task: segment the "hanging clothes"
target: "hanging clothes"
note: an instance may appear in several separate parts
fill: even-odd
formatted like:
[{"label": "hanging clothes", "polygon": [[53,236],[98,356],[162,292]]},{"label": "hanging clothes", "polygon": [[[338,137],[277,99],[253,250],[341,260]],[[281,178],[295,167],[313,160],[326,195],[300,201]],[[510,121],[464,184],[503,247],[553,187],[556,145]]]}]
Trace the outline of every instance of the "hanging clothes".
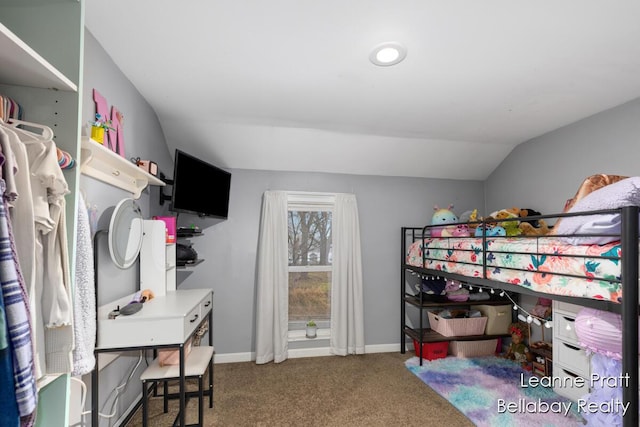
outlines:
[{"label": "hanging clothes", "polygon": [[[13,352],[15,392],[19,413],[22,418],[21,425],[33,425],[37,404],[37,389],[34,371],[30,318],[28,306],[28,301],[17,262],[17,257],[14,250],[10,229],[6,214],[6,204],[3,197],[0,206],[0,284],[6,313],[9,335]],[[4,195],[5,185],[4,180],[0,178],[0,190]]]},{"label": "hanging clothes", "polygon": [[13,99],[5,95],[0,95],[0,119],[6,122],[11,118],[16,119],[22,119],[24,110],[22,106],[17,102]]},{"label": "hanging clothes", "polygon": [[58,164],[56,146],[50,139],[45,141],[30,141],[25,143],[29,167],[34,208],[36,260],[43,268],[36,268],[36,299],[41,302],[41,311],[44,328],[46,374],[70,373],[73,365],[72,351],[73,347],[73,331],[68,252],[67,245],[65,211],[65,195],[69,193],[68,185]]},{"label": "hanging clothes", "polygon": [[3,298],[0,298],[0,394],[5,397],[0,400],[0,425],[8,427],[19,427],[20,421],[16,400],[10,398],[15,392],[15,383],[13,373],[12,352],[10,347],[4,307]]},{"label": "hanging clothes", "polygon": [[[16,400],[8,397],[15,394],[15,386],[13,366],[13,353],[10,344],[10,337],[7,325],[7,319],[4,304],[4,299],[0,294],[0,395],[4,397],[0,401],[0,425],[10,427],[16,427],[20,425],[20,419]],[[4,161],[4,157],[0,152],[0,166]]]},{"label": "hanging clothes", "polygon": [[[13,125],[0,122],[0,148],[8,160],[2,170],[7,183],[1,178],[2,200],[0,207],[0,276],[12,351],[14,388],[21,427],[31,427],[35,421],[38,397],[36,379],[45,374],[70,373],[73,367],[73,315],[70,291],[70,281],[65,212],[65,195],[69,193],[68,185],[60,168],[58,150],[53,140],[53,131],[45,126],[16,120],[21,114],[17,103],[4,100],[3,113],[9,112]],[[19,128],[19,124],[43,129],[42,136]],[[24,277],[20,264],[21,260],[24,265]],[[12,226],[16,226],[16,242]]]},{"label": "hanging clothes", "polygon": [[[70,373],[73,365],[72,351],[73,341],[72,313],[64,196],[69,193],[68,185],[58,163],[57,148],[52,139],[54,135],[51,129],[40,124],[11,119],[9,124],[5,124],[5,131],[13,130],[25,148],[33,208],[35,235],[35,254],[32,259],[35,266],[34,292],[29,293],[35,296],[36,335],[40,373],[53,374]],[[42,135],[16,127],[20,125],[41,129]],[[44,363],[41,355],[44,350]]]},{"label": "hanging clothes", "polygon": [[[36,278],[35,227],[30,173],[25,144],[21,142],[15,131],[9,127],[3,126],[0,122],[0,145],[5,155],[15,160],[3,168],[5,181],[14,183],[11,187],[8,186],[5,197],[9,210],[9,218],[12,228],[20,267],[23,276],[31,310],[31,322],[33,330],[36,378],[42,377],[46,371],[45,352],[44,354],[45,344],[42,316],[38,314],[40,310],[40,304],[37,300],[35,282]],[[11,171],[13,171],[12,180],[8,180]]]}]

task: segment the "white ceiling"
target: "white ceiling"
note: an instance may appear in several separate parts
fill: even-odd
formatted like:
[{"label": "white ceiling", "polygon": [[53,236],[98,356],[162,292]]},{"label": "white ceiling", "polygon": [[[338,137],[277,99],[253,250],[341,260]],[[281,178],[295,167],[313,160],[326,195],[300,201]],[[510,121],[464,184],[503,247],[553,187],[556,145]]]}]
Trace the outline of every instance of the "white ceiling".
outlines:
[{"label": "white ceiling", "polygon": [[[636,0],[386,0],[198,0],[178,1],[156,0],[86,0],[86,26],[156,111],[171,150],[177,146],[221,167],[235,168],[470,179],[484,180],[517,144],[640,96],[640,3]],[[407,59],[393,67],[376,67],[367,60],[372,48],[383,41],[397,41],[407,46]]]}]

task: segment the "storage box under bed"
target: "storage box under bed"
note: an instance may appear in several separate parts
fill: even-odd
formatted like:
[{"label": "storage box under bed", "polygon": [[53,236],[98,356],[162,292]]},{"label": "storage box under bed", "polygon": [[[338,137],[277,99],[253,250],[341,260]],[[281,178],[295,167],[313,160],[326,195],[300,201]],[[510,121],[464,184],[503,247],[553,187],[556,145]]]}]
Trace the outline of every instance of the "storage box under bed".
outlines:
[{"label": "storage box under bed", "polygon": [[483,335],[488,317],[455,318],[448,319],[438,316],[438,312],[434,312],[428,311],[428,318],[431,329],[446,337],[458,336]]},{"label": "storage box under bed", "polygon": [[460,341],[451,341],[449,347],[450,353],[456,357],[463,358],[494,355],[496,352],[498,344],[498,339],[490,339],[488,340]]},{"label": "storage box under bed", "polygon": [[501,335],[508,334],[509,330],[509,326],[512,322],[512,314],[513,310],[511,305],[476,305],[474,308],[481,312],[483,316],[487,317],[485,332],[486,335]]}]

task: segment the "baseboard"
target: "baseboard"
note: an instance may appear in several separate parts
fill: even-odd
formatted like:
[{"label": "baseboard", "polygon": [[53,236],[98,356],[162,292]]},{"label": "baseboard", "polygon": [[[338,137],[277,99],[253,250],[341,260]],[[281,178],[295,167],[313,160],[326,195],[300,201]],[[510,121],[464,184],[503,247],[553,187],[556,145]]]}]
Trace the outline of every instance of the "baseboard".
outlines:
[{"label": "baseboard", "polygon": [[234,363],[255,361],[256,355],[255,357],[255,352],[239,353],[231,353],[221,354],[216,352],[214,355],[214,364]]},{"label": "baseboard", "polygon": [[[248,362],[255,361],[256,357],[255,352],[247,352],[243,353],[228,353],[224,354],[216,353],[214,356],[214,364]],[[330,352],[329,347],[319,347],[317,348],[291,349],[288,352],[289,358],[316,357],[328,356],[332,355]],[[387,344],[365,345],[365,353],[375,353],[396,352],[400,351],[400,343],[395,343],[391,344]]]}]

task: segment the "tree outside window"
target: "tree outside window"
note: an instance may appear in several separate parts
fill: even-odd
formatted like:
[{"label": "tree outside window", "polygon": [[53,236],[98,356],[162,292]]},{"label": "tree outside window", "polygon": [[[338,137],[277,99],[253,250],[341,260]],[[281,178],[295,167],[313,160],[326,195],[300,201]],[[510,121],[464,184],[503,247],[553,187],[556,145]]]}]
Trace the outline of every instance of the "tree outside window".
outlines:
[{"label": "tree outside window", "polygon": [[331,311],[331,275],[332,265],[331,212],[327,210],[289,210],[288,215],[289,273],[289,330],[296,330],[303,329],[307,321],[313,319],[320,328],[328,328]]}]

